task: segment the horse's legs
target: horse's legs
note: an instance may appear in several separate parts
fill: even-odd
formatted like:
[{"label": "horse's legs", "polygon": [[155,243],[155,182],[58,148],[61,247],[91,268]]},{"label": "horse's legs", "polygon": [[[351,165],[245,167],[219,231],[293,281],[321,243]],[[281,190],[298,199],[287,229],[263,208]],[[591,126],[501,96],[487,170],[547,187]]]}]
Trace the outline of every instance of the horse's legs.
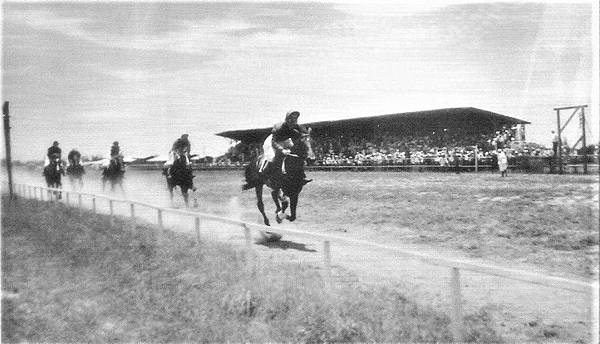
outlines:
[{"label": "horse's legs", "polygon": [[279,189],[277,189],[271,191],[272,198],[276,206],[276,212],[280,212],[282,210],[281,207],[279,193]]},{"label": "horse's legs", "polygon": [[174,197],[173,191],[174,187],[170,185],[168,185],[168,188],[170,196],[170,200],[173,201],[173,197]]},{"label": "horse's legs", "polygon": [[182,196],[183,196],[186,208],[189,208],[189,196],[188,189],[183,187],[180,187],[182,192]]},{"label": "horse's legs", "polygon": [[287,219],[292,222],[296,219],[296,211],[299,195],[293,195],[289,197],[290,201],[290,211],[291,215],[286,217],[288,218]]},{"label": "horse's legs", "polygon": [[277,208],[276,211],[276,219],[278,223],[281,223],[284,217],[280,217],[280,215],[284,215],[285,210],[287,207],[287,205],[281,189],[276,189],[278,190],[273,190],[271,193],[272,197]]},{"label": "horse's legs", "polygon": [[263,191],[263,187],[264,186],[260,185],[255,187],[255,189],[257,200],[257,206],[260,212],[263,217],[264,224],[270,227],[270,223],[264,209],[264,205],[262,197]]}]

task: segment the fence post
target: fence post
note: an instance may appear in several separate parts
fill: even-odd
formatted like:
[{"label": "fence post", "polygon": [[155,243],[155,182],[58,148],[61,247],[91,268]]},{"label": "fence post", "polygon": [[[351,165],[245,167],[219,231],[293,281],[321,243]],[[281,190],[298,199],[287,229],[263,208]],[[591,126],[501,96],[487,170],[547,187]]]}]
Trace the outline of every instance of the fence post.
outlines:
[{"label": "fence post", "polygon": [[162,232],[163,228],[164,229],[163,225],[163,221],[162,210],[161,209],[157,209],[157,218],[158,224]]},{"label": "fence post", "polygon": [[95,214],[96,212],[96,198],[94,197],[92,197],[92,210]]},{"label": "fence post", "polygon": [[111,226],[114,225],[114,221],[113,217],[114,213],[113,204],[113,200],[109,200],[110,216],[109,221],[110,219],[110,224]]},{"label": "fence post", "polygon": [[454,266],[451,270],[451,297],[452,301],[451,324],[451,329],[453,337],[454,342],[463,342],[463,333],[462,329],[463,325],[462,310],[462,302],[460,286],[460,278],[459,269]]},{"label": "fence post", "polygon": [[324,248],[323,252],[324,256],[323,255],[324,260],[324,264],[327,271],[329,273],[331,268],[331,264],[330,245],[330,241],[327,241],[327,240],[323,242],[323,248]]},{"label": "fence post", "polygon": [[136,228],[136,224],[135,211],[134,203],[130,203],[131,220],[132,224],[132,229],[134,229]]},{"label": "fence post", "polygon": [[199,217],[195,217],[195,229],[197,241],[198,245],[200,245],[201,241],[200,224],[200,219]]},{"label": "fence post", "polygon": [[246,249],[247,267],[250,268],[253,266],[253,261],[252,240],[251,232],[250,228],[245,224],[242,224],[242,228],[244,228],[244,232],[246,245]]},{"label": "fence post", "polygon": [[330,241],[327,240],[323,242],[323,255],[325,270],[325,274],[326,284],[330,287],[332,283],[332,279],[331,260]]},{"label": "fence post", "polygon": [[78,206],[80,211],[84,210],[83,209],[82,204],[82,195],[80,194],[78,194]]},{"label": "fence post", "polygon": [[65,195],[66,205],[69,206],[70,204],[70,192],[66,191],[65,190]]}]

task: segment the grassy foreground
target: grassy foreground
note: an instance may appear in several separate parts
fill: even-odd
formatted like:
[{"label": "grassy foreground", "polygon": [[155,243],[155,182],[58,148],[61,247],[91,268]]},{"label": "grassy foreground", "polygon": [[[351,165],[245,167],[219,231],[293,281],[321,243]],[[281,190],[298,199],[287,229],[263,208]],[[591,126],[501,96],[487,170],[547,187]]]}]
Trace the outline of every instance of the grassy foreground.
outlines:
[{"label": "grassy foreground", "polygon": [[[3,293],[2,304],[2,342],[304,342],[446,342],[450,340],[449,319],[445,314],[415,304],[394,290],[369,288],[359,285],[349,285],[340,289],[328,289],[316,268],[302,265],[269,261],[260,261],[252,272],[248,272],[243,254],[228,246],[214,243],[197,244],[187,236],[168,233],[159,247],[152,244],[151,226],[140,225],[132,232],[126,222],[117,222],[111,228],[107,217],[36,201],[9,202],[4,198],[2,204],[2,284]],[[467,316],[468,342],[501,342],[487,313],[482,312]]]}]

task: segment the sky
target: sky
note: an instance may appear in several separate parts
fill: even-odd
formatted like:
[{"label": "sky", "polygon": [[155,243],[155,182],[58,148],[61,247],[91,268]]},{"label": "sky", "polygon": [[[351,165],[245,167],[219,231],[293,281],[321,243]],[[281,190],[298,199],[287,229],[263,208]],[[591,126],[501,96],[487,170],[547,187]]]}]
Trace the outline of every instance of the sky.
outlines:
[{"label": "sky", "polygon": [[[126,156],[140,157],[167,153],[176,137],[189,132],[193,154],[218,156],[226,152],[231,142],[214,134],[227,130],[269,127],[282,121],[287,110],[299,110],[301,123],[453,107],[475,107],[532,122],[527,127],[527,141],[550,145],[550,130],[556,128],[556,106],[586,105],[588,142],[598,143],[598,4],[594,1],[568,2],[372,1],[262,2],[250,1],[234,2],[2,2],[2,98],[10,102],[12,158],[16,160],[41,160],[54,139],[59,141],[64,153],[75,147],[85,155],[108,155],[110,144],[118,140]],[[572,120],[566,133],[567,142],[574,143],[580,134],[577,119]],[[572,111],[560,112],[563,121]]]}]

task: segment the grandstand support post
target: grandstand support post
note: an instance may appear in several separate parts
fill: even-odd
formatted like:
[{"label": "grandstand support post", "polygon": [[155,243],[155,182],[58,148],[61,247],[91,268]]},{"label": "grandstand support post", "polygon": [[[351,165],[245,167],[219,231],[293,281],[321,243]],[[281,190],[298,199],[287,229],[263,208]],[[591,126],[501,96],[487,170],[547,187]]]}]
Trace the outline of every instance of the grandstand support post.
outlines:
[{"label": "grandstand support post", "polygon": [[82,195],[80,194],[78,194],[78,207],[81,213],[82,210],[83,212],[82,199]]},{"label": "grandstand support post", "polygon": [[451,270],[451,294],[452,300],[451,325],[451,329],[453,337],[454,342],[463,342],[463,331],[462,304],[462,300],[460,286],[460,276],[459,269],[454,266]]},{"label": "grandstand support post", "polygon": [[67,206],[70,206],[70,192],[66,191],[65,194],[65,202]]},{"label": "grandstand support post", "polygon": [[478,170],[478,149],[477,144],[474,148],[474,153],[475,167],[475,171],[477,174]]},{"label": "grandstand support post", "polygon": [[9,193],[9,199],[13,199],[14,195],[13,194],[13,189],[12,166],[11,156],[10,139],[10,127],[9,106],[9,102],[5,100],[3,107],[3,117],[5,144],[5,160],[7,172]]},{"label": "grandstand support post", "polygon": [[584,107],[582,107],[581,110],[581,114],[580,118],[581,122],[582,135],[583,155],[584,155],[583,159],[583,168],[584,174],[588,174],[588,158],[586,142],[585,117]]},{"label": "grandstand support post", "polygon": [[93,213],[96,213],[96,197],[92,197],[92,209]]}]

